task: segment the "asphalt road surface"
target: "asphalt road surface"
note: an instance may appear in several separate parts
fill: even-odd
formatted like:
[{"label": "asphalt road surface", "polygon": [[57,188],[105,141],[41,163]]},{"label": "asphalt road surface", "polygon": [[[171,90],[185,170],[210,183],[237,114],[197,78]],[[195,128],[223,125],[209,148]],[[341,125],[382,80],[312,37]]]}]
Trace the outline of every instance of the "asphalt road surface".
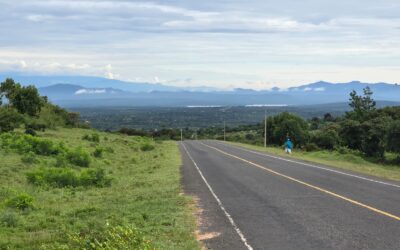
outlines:
[{"label": "asphalt road surface", "polygon": [[217,141],[185,141],[180,144],[183,160],[183,183],[185,192],[198,198],[198,204],[200,208],[200,236],[208,249],[400,249],[400,183],[376,178],[323,166],[266,154]]}]

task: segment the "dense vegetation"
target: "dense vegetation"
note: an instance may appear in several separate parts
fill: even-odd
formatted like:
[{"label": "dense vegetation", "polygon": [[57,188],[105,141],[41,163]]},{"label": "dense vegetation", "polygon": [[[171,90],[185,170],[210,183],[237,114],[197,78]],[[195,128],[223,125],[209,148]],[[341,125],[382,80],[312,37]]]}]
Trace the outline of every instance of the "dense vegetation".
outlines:
[{"label": "dense vegetation", "polygon": [[[400,107],[388,107],[377,109],[375,101],[372,98],[372,93],[367,87],[362,96],[353,91],[350,95],[350,101],[349,105],[352,109],[341,116],[337,117],[333,117],[330,113],[326,113],[322,118],[317,117],[307,120],[293,114],[285,112],[275,116],[268,117],[267,122],[267,141],[269,145],[282,146],[287,137],[291,138],[297,148],[308,151],[329,150],[336,150],[342,152],[352,152],[355,154],[360,154],[374,161],[395,164],[400,164]],[[264,134],[264,122],[259,124],[251,126],[244,126],[237,128],[227,130],[227,139],[233,141],[239,141],[254,144],[262,145]]]},{"label": "dense vegetation", "polygon": [[44,130],[48,128],[55,128],[59,126],[77,127],[86,125],[80,124],[80,119],[77,113],[68,112],[58,106],[48,102],[47,97],[40,96],[37,89],[33,86],[29,86],[25,87],[11,79],[6,79],[0,86],[0,132],[9,132],[23,125],[29,134],[36,130]]},{"label": "dense vegetation", "polygon": [[[297,149],[301,149],[306,151],[333,150],[361,155],[373,161],[378,161],[382,163],[400,164],[400,107],[392,107],[376,108],[376,103],[373,99],[370,89],[366,88],[362,96],[353,91],[350,95],[349,110],[344,115],[335,117],[330,113],[326,113],[321,117],[316,117],[306,120],[301,117],[289,112],[283,112],[267,118],[267,144],[275,146],[282,146],[288,136],[293,141]],[[256,124],[233,126],[226,126],[226,139],[230,141],[243,142],[261,146],[264,142],[264,122]],[[162,139],[181,140],[181,130],[176,128],[165,128],[153,131],[140,130],[136,129],[122,128],[119,132],[130,135],[139,135]],[[211,126],[197,129],[189,128],[182,129],[182,135],[184,139],[223,139],[224,130],[222,126],[215,127]]]},{"label": "dense vegetation", "polygon": [[137,129],[151,131],[169,128],[183,128],[194,129],[212,127],[221,127],[225,121],[229,127],[236,127],[240,125],[256,124],[260,122],[266,110],[268,115],[272,116],[286,111],[300,116],[307,119],[316,116],[320,116],[327,112],[336,116],[344,114],[345,111],[349,109],[348,106],[341,104],[335,104],[331,105],[313,106],[294,107],[296,106],[278,107],[246,107],[242,106],[224,107],[134,107],[113,107],[91,108],[74,108],[73,110],[80,113],[83,119],[89,121],[92,126],[98,129],[114,131],[123,128]]},{"label": "dense vegetation", "polygon": [[114,133],[106,133],[89,129],[80,123],[77,114],[68,112],[48,102],[47,98],[39,96],[35,87],[23,87],[9,78],[1,84],[0,91],[2,103],[0,107],[0,173],[0,249],[166,249],[198,249],[198,244],[193,234],[195,224],[189,209],[190,200],[181,194],[180,179],[180,157],[176,143],[169,141],[154,141],[147,137],[130,137]]},{"label": "dense vegetation", "polygon": [[[150,131],[173,128],[183,128],[194,129],[223,126],[224,122],[230,127],[236,127],[244,125],[254,125],[260,122],[263,118],[265,113],[269,116],[273,116],[285,112],[293,113],[305,119],[310,119],[314,117],[323,117],[324,113],[329,113],[335,117],[344,115],[346,111],[350,111],[352,109],[345,103],[332,104],[297,106],[267,107],[248,106],[216,107],[129,107],[73,108],[73,111],[79,112],[83,120],[90,122],[91,126],[98,129],[115,131],[121,128],[126,128]],[[392,102],[377,101],[377,108],[396,105]]]}]

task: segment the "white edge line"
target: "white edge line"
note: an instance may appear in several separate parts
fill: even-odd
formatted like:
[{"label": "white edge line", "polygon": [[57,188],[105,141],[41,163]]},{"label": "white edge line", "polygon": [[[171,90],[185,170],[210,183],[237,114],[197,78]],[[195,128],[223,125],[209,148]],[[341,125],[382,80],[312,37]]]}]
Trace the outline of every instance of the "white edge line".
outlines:
[{"label": "white edge line", "polygon": [[188,156],[193,163],[195,167],[211,193],[217,202],[219,206],[224,213],[225,215],[228,219],[230,223],[233,227],[248,250],[253,250],[252,246],[248,243],[245,237],[234,221],[231,215],[227,212],[222,203],[211,187],[199,168],[197,164],[192,157],[188,151],[184,143],[182,143],[182,145]]},{"label": "white edge line", "polygon": [[343,172],[327,168],[317,166],[310,164],[305,163],[279,157],[270,155],[266,153],[263,153],[246,149],[244,148],[229,144],[217,141],[218,144],[227,145],[237,149],[255,154],[268,157],[285,161],[302,165],[309,167],[315,168],[344,175],[364,180],[368,181],[398,188],[400,188],[400,185],[398,185],[381,181],[379,181],[356,175]]}]

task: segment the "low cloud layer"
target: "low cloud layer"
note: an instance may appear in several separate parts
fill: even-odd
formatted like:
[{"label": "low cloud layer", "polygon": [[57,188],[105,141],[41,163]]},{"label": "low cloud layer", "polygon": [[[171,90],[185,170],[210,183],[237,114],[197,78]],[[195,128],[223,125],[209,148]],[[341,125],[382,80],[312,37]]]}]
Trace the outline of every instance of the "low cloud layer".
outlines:
[{"label": "low cloud layer", "polygon": [[206,85],[227,87],[269,88],[273,86],[286,87],[306,82],[321,80],[344,82],[356,79],[369,82],[383,81],[392,82],[398,81],[400,54],[400,3],[396,0],[369,1],[361,0],[320,1],[315,0],[297,1],[293,0],[271,1],[179,1],[175,0],[157,1],[107,1],[73,0],[67,1],[23,0],[16,2],[0,0],[2,11],[0,18],[0,71],[16,71],[47,74],[74,74],[103,76],[111,79],[136,80],[191,86]]}]

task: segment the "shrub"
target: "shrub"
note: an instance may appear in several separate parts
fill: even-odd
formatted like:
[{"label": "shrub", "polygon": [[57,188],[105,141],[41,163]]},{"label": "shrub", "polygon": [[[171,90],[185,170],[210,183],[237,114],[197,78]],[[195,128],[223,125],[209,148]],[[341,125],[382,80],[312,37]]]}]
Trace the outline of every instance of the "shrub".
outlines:
[{"label": "shrub", "polygon": [[72,151],[68,151],[66,155],[66,159],[72,164],[82,167],[89,167],[90,163],[90,155],[86,152],[84,151],[80,148],[76,148],[76,149]]},{"label": "shrub", "polygon": [[111,182],[111,178],[106,177],[105,173],[106,172],[102,169],[96,168],[98,169],[87,169],[83,171],[82,172],[80,178],[80,184],[83,186],[96,186],[101,187],[110,186]]},{"label": "shrub", "polygon": [[20,209],[21,210],[25,210],[30,208],[34,208],[33,201],[34,200],[33,197],[25,193],[23,193],[5,201],[5,203],[7,207]]},{"label": "shrub", "polygon": [[45,124],[42,123],[32,122],[30,123],[25,124],[25,129],[30,129],[38,131],[40,131],[44,132],[46,129],[47,128]]},{"label": "shrub", "polygon": [[2,147],[12,149],[20,153],[25,153],[32,152],[39,155],[46,155],[46,156],[58,154],[65,149],[55,144],[49,140],[31,136],[32,135],[20,134],[11,134],[7,133],[0,136]]},{"label": "shrub", "polygon": [[248,133],[245,135],[245,139],[248,140],[254,140],[255,138],[256,137],[252,134]]},{"label": "shrub", "polygon": [[33,171],[27,173],[27,179],[29,183],[40,186],[45,186],[47,185],[55,187],[66,187],[89,186],[105,187],[111,185],[111,178],[107,177],[103,169],[85,169],[79,174],[69,168],[40,168]]},{"label": "shrub", "polygon": [[140,148],[141,150],[142,151],[151,151],[155,149],[156,148],[152,145],[148,143],[143,144]]},{"label": "shrub", "polygon": [[106,147],[105,150],[109,153],[114,153],[115,152],[113,148],[111,147]]},{"label": "shrub", "polygon": [[335,130],[331,129],[325,129],[327,130],[320,131],[315,134],[312,138],[312,142],[316,144],[318,147],[331,150],[335,148],[339,143],[339,137],[338,133]]},{"label": "shrub", "polygon": [[387,135],[387,141],[388,149],[394,152],[400,152],[400,142],[399,144],[400,138],[400,120],[395,120],[397,121],[393,121],[389,126],[388,132]]},{"label": "shrub", "polygon": [[38,161],[35,156],[32,152],[29,152],[27,153],[21,157],[21,161],[24,163],[29,164],[33,164],[38,162]]},{"label": "shrub", "polygon": [[30,136],[26,138],[31,144],[34,152],[39,155],[47,155],[45,156],[51,155],[55,155],[59,153],[59,149],[52,141],[38,138],[35,138]]},{"label": "shrub", "polygon": [[100,237],[94,237],[90,235],[82,235],[80,234],[70,235],[69,238],[73,246],[77,249],[96,249],[100,250],[117,249],[134,249],[151,250],[155,249],[150,240],[147,240],[142,232],[135,228],[130,226],[117,226],[113,227],[107,228],[106,232]]},{"label": "shrub", "polygon": [[306,143],[304,147],[304,149],[308,152],[314,151],[318,151],[319,149],[319,147],[314,143]]},{"label": "shrub", "polygon": [[[10,108],[6,108],[0,107],[0,132],[8,132],[12,131],[19,126],[23,119],[21,115],[15,110]],[[1,99],[1,95],[0,97]]]},{"label": "shrub", "polygon": [[94,134],[88,135],[88,134],[83,136],[82,139],[85,140],[94,142],[99,143],[100,141],[100,136],[96,133],[92,133]]},{"label": "shrub", "polygon": [[337,151],[341,154],[346,154],[351,153],[351,150],[349,148],[342,146],[341,146],[337,148]]},{"label": "shrub", "polygon": [[3,212],[0,217],[0,225],[7,227],[16,227],[18,224],[19,220],[16,213],[12,211],[7,210]]},{"label": "shrub", "polygon": [[27,179],[29,183],[40,186],[44,185],[48,185],[56,187],[66,187],[68,186],[75,187],[79,185],[79,178],[75,172],[70,169],[66,168],[40,168],[33,171],[27,173]]},{"label": "shrub", "polygon": [[35,130],[29,128],[25,130],[25,134],[28,134],[32,136],[36,136],[37,134]]},{"label": "shrub", "polygon": [[56,157],[55,166],[56,167],[67,167],[69,164],[68,160],[66,159],[65,155],[59,155]]},{"label": "shrub", "polygon": [[93,153],[93,156],[97,158],[101,158],[103,155],[104,149],[100,147],[97,147]]},{"label": "shrub", "polygon": [[284,112],[276,116],[267,119],[267,123],[268,127],[267,128],[268,142],[271,142],[275,144],[282,145],[286,140],[288,135],[295,146],[300,146],[304,145],[307,141],[309,136],[308,129],[308,123],[302,118],[293,114],[286,112]]}]

